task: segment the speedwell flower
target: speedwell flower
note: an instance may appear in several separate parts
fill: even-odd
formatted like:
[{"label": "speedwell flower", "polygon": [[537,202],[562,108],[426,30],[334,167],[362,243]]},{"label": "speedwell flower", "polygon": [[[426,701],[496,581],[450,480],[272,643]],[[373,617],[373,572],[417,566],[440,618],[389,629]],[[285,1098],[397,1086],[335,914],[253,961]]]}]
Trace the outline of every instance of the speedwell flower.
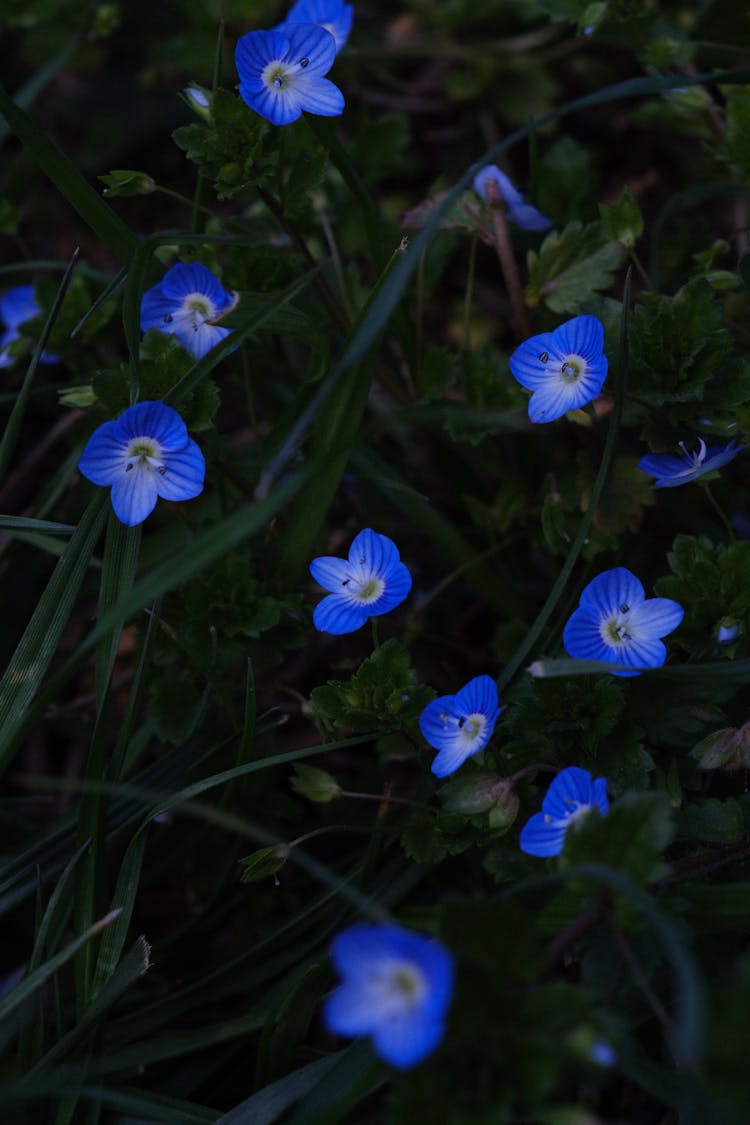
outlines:
[{"label": "speedwell flower", "polygon": [[532,816],[520,833],[520,849],[530,855],[545,857],[559,855],[563,848],[565,836],[570,827],[596,808],[602,816],[608,812],[609,803],[606,791],[606,779],[601,778],[594,780],[589,772],[578,767],[568,767],[560,772],[551,783],[542,803],[542,811]]},{"label": "speedwell flower", "polygon": [[633,676],[646,669],[662,666],[666,658],[666,648],[660,639],[678,627],[684,615],[684,608],[672,599],[660,598],[646,599],[643,585],[627,568],[617,567],[600,574],[587,585],[581,596],[579,605],[566,624],[563,634],[563,644],[569,655],[575,658],[611,662],[619,667],[611,669],[614,675]]},{"label": "speedwell flower", "polygon": [[313,23],[293,23],[285,30],[251,31],[238,41],[235,53],[235,64],[240,77],[240,95],[248,106],[275,126],[287,124],[299,119],[303,110],[317,115],[334,116],[343,112],[344,99],[340,90],[324,76],[330,68],[336,56],[336,41],[330,33]]},{"label": "speedwell flower", "polygon": [[608,368],[608,361],[602,350],[604,340],[603,325],[594,315],[582,315],[568,321],[551,332],[535,335],[523,343],[510,355],[509,364],[512,374],[520,384],[533,392],[528,407],[529,419],[534,423],[551,422],[571,410],[578,409],[597,397],[604,383]]},{"label": "speedwell flower", "polygon": [[546,231],[554,225],[552,221],[533,206],[525,202],[523,195],[516,189],[510,180],[496,165],[492,164],[482,169],[475,177],[473,183],[474,191],[488,204],[487,181],[494,181],[502,198],[506,205],[509,220],[521,229],[529,231]]},{"label": "speedwell flower", "polygon": [[[40,314],[40,308],[36,300],[33,285],[21,285],[6,291],[0,299],[0,323],[4,329],[0,336],[0,368],[11,366],[15,358],[10,352],[10,345],[21,336],[20,326]],[[59,362],[59,357],[43,352],[39,360],[44,363]]]},{"label": "speedwell flower", "polygon": [[412,580],[409,570],[400,560],[399,552],[391,539],[368,528],[360,532],[352,542],[347,560],[326,556],[313,559],[309,568],[314,580],[332,593],[316,606],[313,617],[315,627],[320,631],[340,635],[358,630],[371,617],[385,614],[403,602],[411,588]]},{"label": "speedwell flower", "polygon": [[231,333],[231,329],[219,326],[213,322],[227,313],[235,304],[235,296],[225,291],[213,273],[200,263],[185,264],[179,263],[170,268],[159,283],[143,293],[140,311],[142,332],[154,328],[167,335],[175,335],[179,343],[198,360]]},{"label": "speedwell flower", "polygon": [[492,735],[500,710],[496,683],[489,675],[481,675],[469,681],[457,694],[440,697],[429,703],[420,716],[419,723],[423,735],[429,744],[439,751],[431,766],[432,772],[439,777],[445,777],[456,771],[468,758],[484,748]]},{"label": "speedwell flower", "polygon": [[273,30],[288,32],[293,25],[303,23],[314,23],[329,32],[335,39],[337,53],[343,48],[350,33],[353,21],[353,6],[343,0],[297,0],[282,23]]},{"label": "speedwell flower", "polygon": [[656,478],[653,483],[654,487],[671,488],[690,482],[713,470],[719,469],[734,459],[743,447],[733,439],[725,446],[707,446],[703,439],[698,438],[698,449],[689,453],[684,442],[679,442],[680,454],[647,454],[638,461],[639,469],[650,476]]},{"label": "speedwell flower", "polygon": [[343,981],[326,999],[322,1018],[329,1032],[346,1036],[372,1036],[375,1052],[387,1063],[399,1069],[408,1069],[418,1064],[438,1046],[444,1035],[446,1014],[452,998],[454,979],[453,958],[447,949],[436,941],[395,925],[361,923],[344,930],[333,941],[330,955]]},{"label": "speedwell flower", "polygon": [[160,402],[142,401],[127,409],[119,418],[104,423],[95,430],[85,447],[78,466],[81,473],[96,485],[111,486],[111,501],[116,516],[124,525],[133,526],[142,523],[155,507],[158,496],[174,502],[194,498],[203,490],[205,471],[204,457],[198,446],[189,436],[184,422],[175,410]]}]

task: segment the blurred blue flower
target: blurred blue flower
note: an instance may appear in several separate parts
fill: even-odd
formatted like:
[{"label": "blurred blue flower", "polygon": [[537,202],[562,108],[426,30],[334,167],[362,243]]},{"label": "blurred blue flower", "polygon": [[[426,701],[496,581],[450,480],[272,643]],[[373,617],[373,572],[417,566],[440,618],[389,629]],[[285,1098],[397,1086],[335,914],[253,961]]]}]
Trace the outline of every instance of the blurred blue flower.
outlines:
[{"label": "blurred blue flower", "polygon": [[542,803],[542,811],[532,816],[521,831],[520,844],[522,852],[539,857],[549,857],[559,855],[562,851],[566,833],[571,825],[579,821],[596,807],[601,815],[608,813],[609,803],[606,791],[606,778],[593,779],[591,774],[586,770],[574,766],[563,769],[551,783]]},{"label": "blurred blue flower", "polygon": [[683,441],[678,444],[682,454],[647,454],[639,460],[638,466],[644,473],[656,478],[653,483],[655,488],[673,488],[688,483],[713,470],[719,469],[735,458],[742,450],[743,446],[733,439],[725,446],[707,446],[703,439],[698,438],[698,449],[689,453]]},{"label": "blurred blue flower", "polygon": [[400,560],[399,552],[392,540],[368,528],[358,533],[351,545],[347,560],[327,556],[315,558],[308,567],[315,581],[332,593],[315,607],[313,618],[315,627],[320,631],[340,635],[355,631],[365,624],[369,618],[387,613],[404,601],[411,588],[412,582],[410,572]]},{"label": "blurred blue flower", "polygon": [[617,1062],[617,1055],[614,1049],[607,1041],[599,1039],[595,1041],[591,1046],[588,1053],[589,1059],[596,1064],[605,1068],[611,1068]]},{"label": "blurred blue flower", "polygon": [[474,190],[486,203],[490,202],[487,191],[487,184],[490,179],[496,183],[499,193],[506,205],[508,219],[521,229],[529,231],[542,231],[550,229],[554,225],[553,221],[525,201],[523,196],[514,186],[510,180],[496,165],[492,164],[482,169],[475,177],[473,183]]},{"label": "blurred blue flower", "polygon": [[141,329],[144,333],[153,327],[165,334],[176,336],[178,342],[198,360],[202,358],[217,344],[231,333],[231,329],[212,323],[234,307],[236,297],[225,291],[213,273],[200,263],[186,264],[178,263],[170,268],[158,284],[143,293],[140,310]]},{"label": "blurred blue flower", "polygon": [[563,633],[563,645],[572,658],[611,662],[619,667],[611,669],[614,675],[635,676],[642,670],[662,666],[666,658],[666,648],[660,639],[678,627],[684,615],[684,608],[671,599],[661,598],[646,599],[643,585],[627,568],[617,567],[600,574],[587,585],[581,596],[579,606],[568,620]]},{"label": "blurred blue flower", "polygon": [[730,618],[723,618],[719,624],[716,631],[716,642],[720,645],[727,645],[731,644],[736,640],[739,633],[739,623],[736,619]]},{"label": "blurred blue flower", "polygon": [[317,115],[332,116],[340,114],[344,107],[344,98],[338,87],[324,77],[335,59],[336,45],[334,37],[327,31],[313,23],[294,23],[284,32],[276,30],[249,32],[238,41],[235,53],[235,64],[240,77],[240,95],[248,106],[275,126],[287,124],[299,119],[303,110]]},{"label": "blurred blue flower", "polygon": [[477,753],[484,748],[492,735],[500,710],[496,681],[487,675],[481,675],[469,681],[457,694],[440,697],[429,703],[420,716],[419,723],[422,734],[430,745],[439,751],[431,766],[432,772],[439,777],[444,777],[456,771],[468,757]]},{"label": "blurred blue flower", "polygon": [[196,443],[190,439],[184,422],[175,410],[160,402],[142,401],[127,409],[119,418],[103,423],[92,434],[85,447],[78,466],[82,474],[96,485],[111,486],[111,501],[116,516],[125,525],[134,526],[144,521],[154,508],[158,497],[173,501],[192,499],[200,494],[204,487],[205,463],[203,455]]},{"label": "blurred blue flower", "polygon": [[375,1052],[387,1063],[399,1069],[410,1069],[432,1053],[444,1036],[446,1014],[452,998],[454,979],[453,957],[439,942],[392,924],[371,924],[361,923],[344,930],[333,941],[330,955],[343,982],[328,996],[323,1009],[323,1021],[329,1031],[342,1036],[372,1036]]},{"label": "blurred blue flower", "polygon": [[336,44],[336,54],[340,51],[347,41],[353,22],[353,6],[343,0],[297,0],[282,23],[276,26],[273,30],[288,33],[296,23],[313,23],[321,27],[333,36]]},{"label": "blurred blue flower", "polygon": [[[10,344],[21,337],[20,326],[37,316],[41,310],[36,300],[33,285],[21,285],[6,291],[0,299],[0,323],[4,330],[0,335],[0,368],[9,367],[15,362],[15,357],[10,354]],[[48,363],[60,362],[58,356],[43,352],[39,362]]]},{"label": "blurred blue flower", "polygon": [[608,361],[602,350],[604,341],[603,324],[593,315],[582,315],[568,321],[551,332],[539,334],[522,343],[509,358],[510,371],[520,384],[533,392],[528,407],[529,418],[534,423],[551,422],[571,410],[577,409],[592,401],[599,395],[607,374]]}]

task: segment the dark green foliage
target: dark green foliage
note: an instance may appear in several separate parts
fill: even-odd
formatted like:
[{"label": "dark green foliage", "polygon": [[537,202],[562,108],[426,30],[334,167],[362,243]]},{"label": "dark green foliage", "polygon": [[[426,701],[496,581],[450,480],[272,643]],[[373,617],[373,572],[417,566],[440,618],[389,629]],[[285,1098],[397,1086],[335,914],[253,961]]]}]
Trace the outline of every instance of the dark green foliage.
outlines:
[{"label": "dark green foliage", "polygon": [[747,623],[750,612],[750,542],[739,542],[728,545],[712,543],[706,536],[696,537],[680,535],[675,540],[668,559],[674,575],[660,579],[656,587],[659,594],[679,601],[687,609],[680,631],[680,641],[694,656],[721,655],[721,647],[716,644],[716,632],[723,619],[727,617],[740,623],[740,635],[732,651],[745,653]]},{"label": "dark green foliage", "polygon": [[572,867],[589,862],[606,864],[629,876],[635,882],[646,883],[654,880],[667,871],[662,855],[666,847],[671,841],[675,830],[672,812],[667,799],[663,792],[642,794],[629,794],[619,799],[603,818],[594,811],[585,817],[566,834],[563,856],[564,863]]},{"label": "dark green foliage", "polygon": [[323,730],[382,731],[405,729],[414,731],[417,719],[426,705],[436,694],[420,682],[411,666],[409,652],[394,638],[377,648],[348,681],[331,681],[326,685],[313,690],[311,700],[314,715]]},{"label": "dark green foliage", "polygon": [[622,689],[613,678],[601,676],[592,678],[585,677],[569,680],[532,680],[510,713],[508,720],[512,737],[537,748],[541,756],[553,753],[564,758],[567,765],[577,761],[590,768],[586,759],[590,758],[616,727],[624,711],[625,701]]},{"label": "dark green foliage", "polygon": [[608,288],[623,259],[623,248],[609,239],[602,223],[583,224],[575,219],[559,231],[552,231],[547,235],[538,251],[529,251],[527,258],[529,278],[525,293],[530,308],[544,303],[552,312],[573,314],[578,311],[579,304],[594,292]]}]

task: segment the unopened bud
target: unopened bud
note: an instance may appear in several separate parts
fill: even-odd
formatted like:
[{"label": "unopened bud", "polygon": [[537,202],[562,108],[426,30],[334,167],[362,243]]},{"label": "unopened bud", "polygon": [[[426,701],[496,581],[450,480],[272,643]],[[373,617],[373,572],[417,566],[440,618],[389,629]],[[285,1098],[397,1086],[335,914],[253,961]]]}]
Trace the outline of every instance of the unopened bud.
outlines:
[{"label": "unopened bud", "polygon": [[331,774],[321,769],[297,763],[295,767],[295,775],[292,779],[292,788],[300,795],[318,803],[327,803],[339,798],[342,792],[341,788]]},{"label": "unopened bud", "polygon": [[731,644],[736,640],[739,633],[739,623],[735,618],[726,617],[721,619],[716,631],[716,642],[720,645],[727,645]]},{"label": "unopened bud", "polygon": [[211,120],[212,98],[212,92],[194,83],[183,90],[183,98],[194,112],[203,119],[207,121]]}]

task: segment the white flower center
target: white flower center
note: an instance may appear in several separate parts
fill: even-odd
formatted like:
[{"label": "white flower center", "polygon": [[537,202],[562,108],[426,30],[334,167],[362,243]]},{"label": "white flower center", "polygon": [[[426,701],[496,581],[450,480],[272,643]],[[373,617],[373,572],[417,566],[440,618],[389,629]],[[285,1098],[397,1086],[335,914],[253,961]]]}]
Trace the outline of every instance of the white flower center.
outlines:
[{"label": "white flower center", "polygon": [[545,814],[544,819],[545,823],[556,828],[564,828],[566,832],[570,826],[584,818],[591,810],[593,806],[589,804],[573,800],[569,798],[564,798],[564,803],[570,807],[570,811],[562,818],[555,818],[548,814]]},{"label": "white flower center", "polygon": [[370,976],[368,983],[373,1005],[382,1017],[400,1014],[418,1005],[427,993],[427,982],[420,968],[412,962],[404,960],[391,960],[375,968]]},{"label": "white flower center", "polygon": [[[195,333],[206,323],[214,319],[217,314],[217,310],[212,300],[203,293],[196,292],[186,295],[183,300],[177,316],[182,320],[186,320]],[[171,316],[165,317],[165,322],[170,322],[175,318]]]},{"label": "white flower center", "polygon": [[342,583],[348,595],[359,603],[365,605],[369,605],[377,601],[385,591],[385,581],[376,575],[369,575],[364,577],[347,577]]},{"label": "white flower center", "polygon": [[129,442],[125,453],[125,471],[129,472],[134,469],[159,472],[162,476],[167,472],[160,443],[151,437],[135,437]]},{"label": "white flower center", "polygon": [[611,647],[619,647],[633,638],[630,629],[630,607],[624,603],[619,607],[619,612],[602,621],[600,628],[600,635],[605,644]]},{"label": "white flower center", "polygon": [[587,370],[587,361],[579,355],[572,354],[565,357],[561,366],[560,371],[564,381],[569,384],[573,384],[585,374]]}]

